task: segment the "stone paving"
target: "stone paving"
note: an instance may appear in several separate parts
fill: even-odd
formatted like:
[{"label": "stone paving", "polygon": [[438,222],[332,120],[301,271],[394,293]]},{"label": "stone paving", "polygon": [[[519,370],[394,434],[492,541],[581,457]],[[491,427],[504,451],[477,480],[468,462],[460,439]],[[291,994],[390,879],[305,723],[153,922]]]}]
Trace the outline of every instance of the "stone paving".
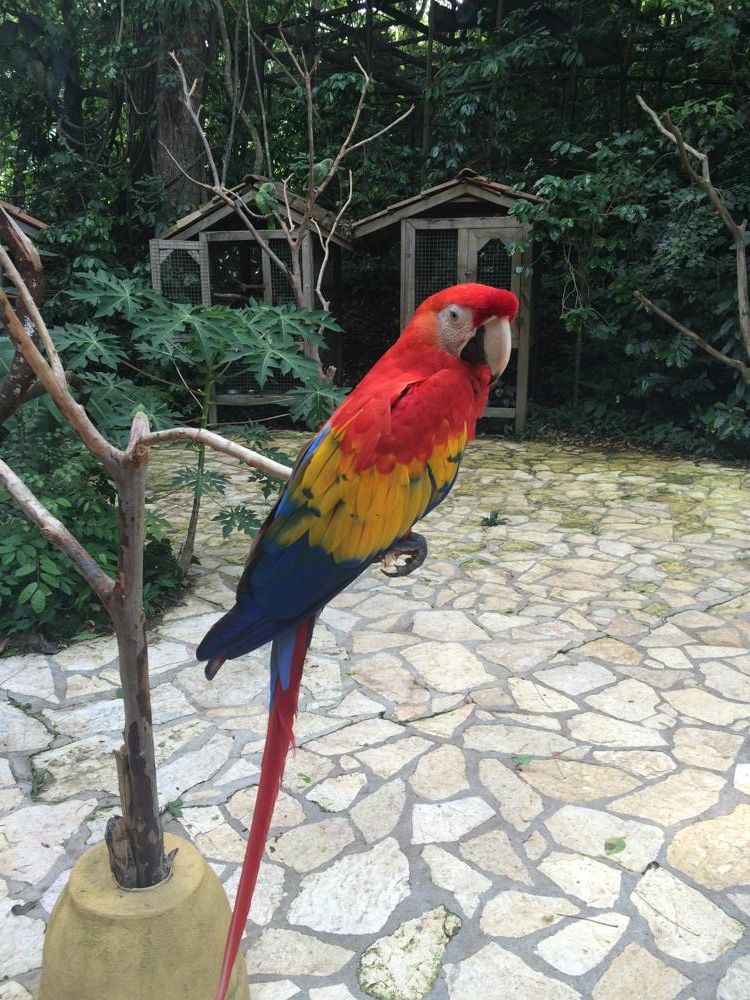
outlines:
[{"label": "stone paving", "polygon": [[[245,942],[253,1000],[384,998],[451,1000],[592,998],[596,1000],[746,1000],[750,995],[750,763],[744,742],[750,720],[750,475],[746,470],[619,453],[483,440],[470,451],[453,495],[423,523],[431,557],[414,576],[393,582],[374,568],[323,611],[306,668],[296,756],[289,764]],[[0,659],[0,1000],[28,998],[37,984],[45,922],[76,856],[98,839],[117,801],[112,749],[120,743],[121,707],[114,639],[104,637],[55,654]],[[151,656],[161,802],[183,804],[180,818],[164,813],[167,828],[187,833],[211,861],[233,899],[255,790],[266,716],[267,650],[227,664],[210,685],[192,659],[194,645],[231,600],[247,542],[224,539],[207,518],[198,553],[203,563],[190,596],[155,628]],[[235,472],[233,497],[248,491],[245,472]]]}]

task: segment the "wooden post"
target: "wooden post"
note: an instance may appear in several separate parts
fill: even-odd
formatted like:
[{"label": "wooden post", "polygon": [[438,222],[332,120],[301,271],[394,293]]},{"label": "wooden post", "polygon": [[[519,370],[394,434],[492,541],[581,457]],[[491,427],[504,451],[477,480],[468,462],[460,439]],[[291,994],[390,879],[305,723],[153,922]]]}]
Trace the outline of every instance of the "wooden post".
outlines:
[{"label": "wooden post", "polygon": [[138,414],[134,421],[128,450],[120,456],[117,480],[119,532],[117,577],[109,609],[116,627],[125,719],[123,734],[124,742],[116,756],[123,812],[132,854],[122,870],[122,859],[114,850],[109,838],[110,865],[118,882],[123,885],[128,872],[134,873],[138,888],[155,885],[167,876],[159,814],[148,665],[148,654],[143,607],[143,553],[145,541],[145,504],[149,449],[138,447],[138,440],[150,431],[146,414]]}]

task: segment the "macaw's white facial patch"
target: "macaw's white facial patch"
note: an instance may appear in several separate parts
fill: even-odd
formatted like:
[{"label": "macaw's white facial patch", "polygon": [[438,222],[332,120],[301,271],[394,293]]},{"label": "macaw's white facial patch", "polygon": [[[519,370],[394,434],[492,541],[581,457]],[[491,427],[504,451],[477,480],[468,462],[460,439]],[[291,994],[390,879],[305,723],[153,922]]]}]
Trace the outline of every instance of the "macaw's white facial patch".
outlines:
[{"label": "macaw's white facial patch", "polygon": [[474,335],[473,318],[473,312],[471,308],[455,305],[449,305],[438,312],[438,344],[442,349],[456,357],[459,357],[463,348]]}]

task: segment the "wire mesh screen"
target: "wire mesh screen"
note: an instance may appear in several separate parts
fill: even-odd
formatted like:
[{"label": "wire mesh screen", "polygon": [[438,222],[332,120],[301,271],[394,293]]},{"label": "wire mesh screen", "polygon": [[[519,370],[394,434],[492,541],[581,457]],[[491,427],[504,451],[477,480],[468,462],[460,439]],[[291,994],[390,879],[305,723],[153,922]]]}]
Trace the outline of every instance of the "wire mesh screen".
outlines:
[{"label": "wire mesh screen", "polygon": [[457,263],[458,235],[456,230],[440,229],[417,229],[415,234],[414,285],[414,304],[416,308],[424,299],[448,286],[454,285],[457,280]]},{"label": "wire mesh screen", "polygon": [[159,259],[160,289],[162,295],[171,301],[194,305],[201,305],[201,278],[199,261],[188,251],[184,249],[168,249],[160,248],[158,252]]},{"label": "wire mesh screen", "polygon": [[[273,305],[280,305],[295,301],[294,293],[290,281],[284,273],[275,262],[271,260],[271,301]],[[283,263],[291,268],[291,251],[285,239],[276,239],[271,242],[271,248]]]},{"label": "wire mesh screen", "polygon": [[512,260],[502,239],[492,237],[477,253],[477,282],[495,287],[510,288],[512,277]]},{"label": "wire mesh screen", "polygon": [[[252,281],[260,283],[259,291],[251,293],[259,300],[263,300],[263,252],[258,244],[247,241],[241,243],[215,244],[225,255],[221,260],[221,268],[217,257],[217,273],[223,274],[222,267],[226,270],[226,281],[236,286],[238,275],[244,266]],[[298,386],[299,382],[290,375],[273,374],[261,387],[253,375],[237,365],[229,369],[219,388],[220,394],[230,396],[280,395]],[[290,280],[273,260],[269,259],[270,287],[270,304],[280,305],[296,302]],[[285,238],[274,238],[267,235],[274,253],[286,264],[291,266],[291,252]],[[250,256],[239,257],[237,251]],[[214,288],[212,269],[212,293]],[[214,293],[214,301],[220,300]]]},{"label": "wire mesh screen", "polygon": [[264,290],[261,247],[253,241],[245,240],[232,242],[208,242],[209,271],[212,303],[238,307],[248,304],[250,297],[262,302]]}]

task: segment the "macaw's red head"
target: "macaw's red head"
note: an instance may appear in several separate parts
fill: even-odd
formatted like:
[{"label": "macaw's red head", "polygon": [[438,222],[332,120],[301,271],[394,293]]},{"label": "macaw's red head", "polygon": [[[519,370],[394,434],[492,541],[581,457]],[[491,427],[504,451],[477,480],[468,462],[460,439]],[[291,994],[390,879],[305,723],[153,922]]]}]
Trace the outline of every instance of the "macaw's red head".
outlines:
[{"label": "macaw's red head", "polygon": [[512,292],[476,283],[465,283],[448,288],[431,296],[422,302],[401,337],[410,343],[425,343],[438,348],[472,366],[485,364],[489,366],[492,378],[499,376],[507,365],[511,350],[511,336],[510,323],[515,317],[518,310],[518,299]]}]

